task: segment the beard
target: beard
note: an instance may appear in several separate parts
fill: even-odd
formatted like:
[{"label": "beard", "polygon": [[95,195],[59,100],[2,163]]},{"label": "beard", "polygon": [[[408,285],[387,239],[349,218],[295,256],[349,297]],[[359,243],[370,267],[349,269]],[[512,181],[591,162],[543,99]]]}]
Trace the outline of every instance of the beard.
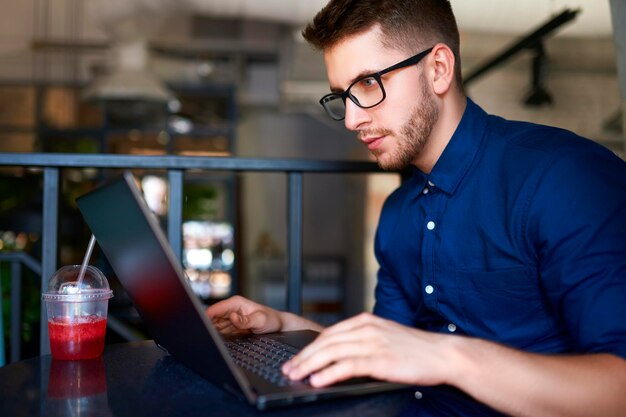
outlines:
[{"label": "beard", "polygon": [[[434,126],[438,120],[439,116],[439,110],[433,96],[427,89],[423,73],[419,80],[422,87],[419,102],[413,109],[408,121],[401,127],[398,134],[394,135],[397,139],[396,147],[386,155],[383,151],[374,150],[372,152],[379,166],[385,170],[402,170],[412,163],[417,157],[428,142],[430,136]],[[383,132],[386,135],[393,134],[393,132],[388,130]]]}]

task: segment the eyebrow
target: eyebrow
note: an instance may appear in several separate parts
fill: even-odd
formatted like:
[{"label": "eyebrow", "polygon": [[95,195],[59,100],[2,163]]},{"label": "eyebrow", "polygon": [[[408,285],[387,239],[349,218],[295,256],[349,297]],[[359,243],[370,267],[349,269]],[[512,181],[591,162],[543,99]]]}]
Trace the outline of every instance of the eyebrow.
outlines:
[{"label": "eyebrow", "polygon": [[[362,71],[350,80],[348,86],[350,86],[356,81],[362,78],[373,75],[373,74],[377,74],[380,70],[376,71],[370,70],[365,70],[363,71]],[[330,91],[333,93],[341,94],[342,93],[346,91],[340,88],[330,86]]]}]

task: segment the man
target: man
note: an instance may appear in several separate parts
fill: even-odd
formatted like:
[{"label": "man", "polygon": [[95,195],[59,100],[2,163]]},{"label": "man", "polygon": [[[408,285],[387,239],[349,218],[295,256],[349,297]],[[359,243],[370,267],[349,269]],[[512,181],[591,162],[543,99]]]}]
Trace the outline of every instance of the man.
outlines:
[{"label": "man", "polygon": [[487,114],[464,95],[461,78],[458,29],[448,0],[332,0],[304,31],[305,39],[323,51],[331,92],[320,101],[330,116],[355,132],[384,169],[413,168],[413,175],[387,199],[381,215],[375,245],[379,268],[374,315],[364,313],[325,329],[293,314],[273,310],[237,296],[206,310],[223,333],[250,331],[257,333],[307,328],[322,330],[318,339],[282,367],[291,379],[309,378],[316,387],[361,375],[422,386],[451,385],[492,408],[510,415],[626,415],[626,164],[606,149],[561,129],[509,121]]}]

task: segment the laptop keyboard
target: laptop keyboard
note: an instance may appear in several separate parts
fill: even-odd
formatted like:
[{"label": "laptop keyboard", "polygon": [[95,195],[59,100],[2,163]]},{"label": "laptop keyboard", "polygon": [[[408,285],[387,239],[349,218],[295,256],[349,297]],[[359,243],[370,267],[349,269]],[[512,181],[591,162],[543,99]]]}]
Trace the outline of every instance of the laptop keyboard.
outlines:
[{"label": "laptop keyboard", "polygon": [[237,365],[277,385],[282,386],[290,385],[296,383],[283,375],[281,368],[282,364],[295,355],[299,350],[287,344],[265,337],[252,338],[233,339],[224,342],[231,356]]}]

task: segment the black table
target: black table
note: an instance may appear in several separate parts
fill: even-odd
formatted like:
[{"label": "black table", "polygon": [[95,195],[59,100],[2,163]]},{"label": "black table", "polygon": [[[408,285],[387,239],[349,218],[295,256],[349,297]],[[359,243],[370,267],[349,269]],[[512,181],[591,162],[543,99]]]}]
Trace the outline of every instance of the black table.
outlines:
[{"label": "black table", "polygon": [[413,403],[419,402],[413,397],[413,391],[404,391],[346,399],[327,401],[288,408],[260,412],[200,377],[163,352],[151,340],[131,343],[108,345],[101,358],[84,361],[55,361],[49,355],[28,359],[0,368],[0,416],[14,417],[27,416],[183,416],[187,417],[200,416],[322,416],[326,417],[353,416],[393,416],[401,414]]}]

